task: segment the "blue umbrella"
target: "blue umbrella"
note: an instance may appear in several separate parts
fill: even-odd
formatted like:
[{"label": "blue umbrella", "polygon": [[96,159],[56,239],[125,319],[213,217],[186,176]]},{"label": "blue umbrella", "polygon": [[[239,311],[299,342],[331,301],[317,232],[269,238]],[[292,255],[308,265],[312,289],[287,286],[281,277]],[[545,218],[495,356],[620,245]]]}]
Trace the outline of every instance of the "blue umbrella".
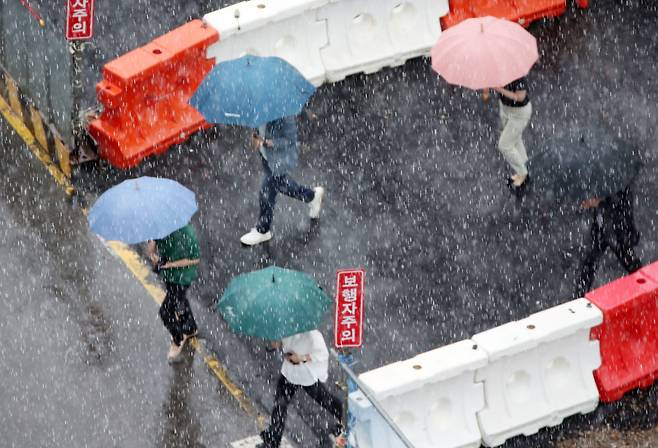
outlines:
[{"label": "blue umbrella", "polygon": [[118,240],[126,243],[132,244],[154,239],[161,239],[187,224],[197,209],[197,205],[194,193],[177,182],[169,179],[146,177],[142,177],[135,179],[129,179],[109,189],[98,198],[88,215],[88,222],[91,230],[108,240]]},{"label": "blue umbrella", "polygon": [[195,108],[211,123],[238,125],[256,128],[268,122],[284,117],[298,114],[315,90],[314,86],[306,80],[297,69],[279,57],[260,57],[247,55],[237,59],[220,63],[208,74],[189,102]]}]

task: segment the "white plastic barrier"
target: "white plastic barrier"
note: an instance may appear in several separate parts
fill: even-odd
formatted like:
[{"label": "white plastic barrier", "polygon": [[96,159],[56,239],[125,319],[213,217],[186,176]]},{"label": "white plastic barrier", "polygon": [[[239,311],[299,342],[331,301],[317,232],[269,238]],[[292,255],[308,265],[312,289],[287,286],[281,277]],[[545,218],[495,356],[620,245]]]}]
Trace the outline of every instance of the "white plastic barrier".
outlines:
[{"label": "white plastic barrier", "polygon": [[216,58],[216,63],[241,57],[246,54],[261,56],[278,56],[292,64],[311,82],[316,86],[322,84],[326,79],[324,66],[320,57],[319,49],[327,45],[326,23],[316,21],[316,9],[321,6],[327,4],[329,0],[252,0],[238,3],[205,15],[203,21],[219,32],[220,40],[209,48],[206,56]]},{"label": "white plastic barrier", "polygon": [[[471,341],[466,340],[425,353],[408,360],[391,364],[362,374],[360,378],[369,388],[415,448],[454,448],[479,447],[481,438],[477,423],[476,414],[484,405],[483,385],[474,383],[475,371],[487,363],[486,354]],[[361,392],[350,394],[350,410],[357,417],[356,436],[359,448],[396,448],[404,446]]]},{"label": "white plastic barrier", "polygon": [[430,50],[441,34],[439,18],[449,13],[448,0],[331,0],[329,4],[318,10],[318,19],[326,20],[328,35],[328,45],[319,51],[327,73],[327,79],[332,82],[342,80],[348,75],[361,72],[372,73],[385,67],[403,64],[408,59],[429,54]]},{"label": "white plastic barrier", "polygon": [[220,40],[209,48],[206,56],[216,58],[216,63],[237,58],[245,54],[265,56],[279,56],[292,64],[311,82],[317,86],[327,81],[338,81],[348,75],[361,72],[372,73],[386,66],[398,65],[411,58],[427,54],[440,35],[440,17],[449,13],[448,0],[249,0],[204,15],[204,22],[219,32]]},{"label": "white plastic barrier", "polygon": [[578,299],[533,315],[523,320],[507,324],[479,334],[471,338],[488,354],[489,364],[477,371],[476,380],[483,381],[487,407],[477,414],[484,444],[488,446],[498,446],[510,437],[521,434],[528,435],[536,433],[541,427],[558,425],[566,417],[573,414],[590,412],[596,408],[599,398],[592,372],[600,365],[599,342],[589,340],[590,329],[602,322],[602,312],[585,299]]}]

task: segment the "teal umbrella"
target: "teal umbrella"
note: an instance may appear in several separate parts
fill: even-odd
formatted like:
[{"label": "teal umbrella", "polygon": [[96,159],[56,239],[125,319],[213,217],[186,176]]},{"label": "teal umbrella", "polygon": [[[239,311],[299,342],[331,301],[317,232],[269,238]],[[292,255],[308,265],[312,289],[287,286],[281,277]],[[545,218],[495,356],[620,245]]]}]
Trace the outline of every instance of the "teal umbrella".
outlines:
[{"label": "teal umbrella", "polygon": [[216,306],[233,331],[243,334],[270,340],[279,340],[285,337],[317,328],[322,318],[333,303],[327,296],[312,277],[302,272],[272,266],[261,270],[239,275],[231,281]]}]

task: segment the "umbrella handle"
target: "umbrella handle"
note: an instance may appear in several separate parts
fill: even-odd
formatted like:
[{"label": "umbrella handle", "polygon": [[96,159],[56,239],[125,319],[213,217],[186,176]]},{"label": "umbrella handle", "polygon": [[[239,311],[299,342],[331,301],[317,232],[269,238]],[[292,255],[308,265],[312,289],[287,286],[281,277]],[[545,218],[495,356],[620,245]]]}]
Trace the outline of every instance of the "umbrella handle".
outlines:
[{"label": "umbrella handle", "polygon": [[484,102],[488,102],[490,98],[490,90],[488,89],[482,89],[482,98]]}]

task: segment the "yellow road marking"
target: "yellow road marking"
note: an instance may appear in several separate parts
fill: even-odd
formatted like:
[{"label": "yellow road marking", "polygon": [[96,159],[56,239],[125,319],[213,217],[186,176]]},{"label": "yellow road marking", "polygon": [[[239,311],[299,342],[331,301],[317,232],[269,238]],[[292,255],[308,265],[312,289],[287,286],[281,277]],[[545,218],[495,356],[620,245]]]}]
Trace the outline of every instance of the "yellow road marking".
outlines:
[{"label": "yellow road marking", "polygon": [[11,126],[23,140],[27,146],[37,158],[47,169],[58,184],[63,187],[65,191],[68,195],[72,195],[75,191],[69,180],[53,161],[48,153],[38,145],[34,136],[22,121],[20,117],[15,114],[2,96],[0,96],[0,112]]},{"label": "yellow road marking", "polygon": [[19,98],[18,88],[15,82],[10,77],[6,76],[5,77],[6,84],[9,97],[9,103],[15,115],[22,121],[23,119],[23,113]]},{"label": "yellow road marking", "polygon": [[159,305],[163,303],[165,296],[165,292],[160,286],[150,282],[148,278],[150,271],[142,261],[138,254],[127,245],[117,241],[108,241],[106,244],[123,262],[133,274],[136,278],[144,287],[150,295]]},{"label": "yellow road marking", "polygon": [[[22,121],[20,117],[15,114],[2,96],[0,94],[0,112],[26,145],[46,167],[58,184],[64,187],[67,194],[71,195],[75,191],[69,180],[64,174],[54,163],[50,157],[38,144],[34,136]],[[237,401],[242,409],[250,416],[256,419],[258,425],[264,427],[265,417],[258,413],[255,406],[251,403],[246,395],[229,377],[226,370],[215,356],[207,354],[201,343],[194,337],[193,347],[203,358],[204,362],[211,372]],[[157,304],[162,304],[166,293],[160,286],[148,281],[150,270],[146,266],[139,255],[123,242],[109,241],[105,243],[113,253],[119,257],[134,276],[144,287]],[[85,215],[86,210],[82,210]]]},{"label": "yellow road marking", "polygon": [[[191,343],[196,352],[201,355],[207,367],[226,389],[236,400],[240,406],[250,417],[255,418],[258,425],[263,428],[266,422],[265,417],[261,415],[250,401],[246,395],[230,378],[226,370],[214,355],[207,353],[203,345],[197,338],[192,338]],[[116,241],[107,241],[107,246],[118,256],[157,303],[161,304],[164,300],[166,293],[160,286],[152,283],[148,280],[150,270],[144,263],[141,257],[126,244]]]},{"label": "yellow road marking", "polygon": [[40,114],[37,109],[32,106],[29,107],[30,111],[31,119],[33,126],[33,133],[37,141],[38,141],[42,148],[47,148],[48,146],[47,140],[42,119]]}]

